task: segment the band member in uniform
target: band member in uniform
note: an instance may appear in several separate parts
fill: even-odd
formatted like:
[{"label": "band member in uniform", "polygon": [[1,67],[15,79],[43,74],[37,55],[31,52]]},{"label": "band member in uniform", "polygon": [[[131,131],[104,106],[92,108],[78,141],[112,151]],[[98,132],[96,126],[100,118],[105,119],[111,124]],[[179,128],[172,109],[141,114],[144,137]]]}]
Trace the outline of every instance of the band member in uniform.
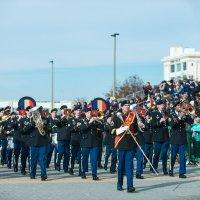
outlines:
[{"label": "band member in uniform", "polygon": [[[168,123],[168,119],[165,112],[164,113],[165,105],[163,100],[159,100],[156,102],[157,106],[157,110],[153,111],[151,114],[151,119],[150,123],[153,131],[154,153],[153,160],[153,166],[157,171],[159,160],[160,156],[161,157],[163,170],[163,174],[166,175],[168,174],[167,167],[167,155],[169,147],[169,138]],[[154,173],[153,169],[152,172]]]},{"label": "band member in uniform", "polygon": [[[20,129],[19,122],[21,115],[20,117],[19,112],[17,113],[18,115],[16,116],[16,120],[18,125],[18,129],[19,130],[15,131],[13,139],[14,144],[13,157],[13,164],[14,172],[18,172],[18,162],[21,150],[21,134]],[[18,111],[20,110],[18,109],[17,109]]]},{"label": "band member in uniform", "polygon": [[[133,154],[136,159],[137,163],[136,170],[136,178],[139,179],[144,179],[143,174],[142,176],[143,172],[143,154],[139,148],[140,147],[137,147],[133,149]],[[142,129],[138,129],[137,136],[136,134],[136,139],[138,143],[142,149],[143,151],[144,149],[144,136],[143,134],[144,124]],[[142,119],[144,118],[141,117],[139,117],[137,118],[138,122],[143,123]]]},{"label": "band member in uniform", "polygon": [[13,112],[12,112],[9,117],[4,124],[4,126],[3,131],[7,138],[8,143],[7,144],[7,166],[10,170],[11,169],[12,163],[12,158],[14,146],[14,143],[13,138],[15,134],[18,130],[17,131],[18,127],[18,124],[15,113]]},{"label": "band member in uniform", "polygon": [[[27,161],[28,159],[29,167],[29,172],[30,170],[30,144],[31,146],[30,140],[31,140],[30,136],[30,132],[32,129],[32,124],[31,113],[28,111],[33,107],[28,106],[25,110],[25,113],[22,112],[22,115],[20,119],[19,120],[19,132],[21,135],[21,173],[22,175],[26,175],[26,171]],[[18,159],[16,154],[16,158],[15,165],[17,171],[18,169]],[[19,154],[19,152],[16,153]]]},{"label": "band member in uniform", "polygon": [[[145,124],[145,126],[143,134],[144,134],[144,143],[145,141],[144,147],[144,151],[149,160],[152,161],[153,151],[153,133],[150,121],[151,121],[151,119],[150,112],[148,112],[145,118],[144,126]],[[144,158],[143,168],[145,169],[146,167],[147,160]]]},{"label": "band member in uniform", "polygon": [[32,122],[30,131],[30,135],[31,141],[30,139],[31,146],[30,150],[31,154],[30,165],[31,163],[30,177],[31,179],[35,179],[36,173],[37,163],[38,161],[40,166],[41,172],[41,180],[44,181],[47,179],[46,168],[46,153],[48,142],[48,138],[47,134],[49,134],[51,130],[50,129],[48,120],[44,118],[43,117],[41,113],[41,108],[37,110],[35,109],[37,108],[34,108],[30,110],[32,113]]},{"label": "band member in uniform", "polygon": [[86,173],[88,170],[88,164],[89,154],[90,156],[91,167],[93,180],[99,180],[98,176],[97,175],[97,164],[99,148],[99,140],[101,140],[101,133],[103,129],[103,125],[101,121],[99,120],[97,116],[92,116],[91,109],[88,108],[85,113],[86,117],[83,121],[80,127],[81,131],[81,142],[82,162],[82,178],[85,179],[86,179]]},{"label": "band member in uniform", "polygon": [[125,173],[126,173],[127,181],[127,192],[133,192],[136,190],[133,186],[133,149],[136,148],[136,144],[134,140],[135,135],[138,131],[138,124],[136,115],[134,112],[130,112],[130,105],[129,101],[125,100],[121,103],[122,112],[121,113],[117,113],[117,115],[114,119],[114,123],[115,131],[112,132],[116,134],[115,141],[115,146],[118,150],[118,175],[117,190],[122,191],[123,189],[123,178]]},{"label": "band member in uniform", "polygon": [[108,116],[108,117],[106,121],[104,130],[105,128],[104,144],[106,148],[105,154],[105,158],[104,169],[107,170],[108,164],[108,160],[111,154],[111,160],[110,173],[114,173],[116,172],[117,158],[117,151],[114,147],[115,136],[112,133],[113,128],[114,124],[113,120],[114,116],[114,114],[113,112],[113,116]]},{"label": "band member in uniform", "polygon": [[4,125],[6,121],[9,117],[11,108],[12,107],[8,106],[4,108],[1,113],[2,117],[1,115],[1,123],[0,121],[1,129],[1,137],[0,135],[1,143],[1,163],[2,165],[7,164],[7,143],[8,145],[7,136],[6,137],[5,132],[3,130]]},{"label": "band member in uniform", "polygon": [[81,105],[76,105],[74,108],[74,112],[75,116],[71,118],[69,124],[70,122],[71,132],[71,139],[70,144],[71,142],[71,167],[69,171],[69,174],[72,175],[74,174],[74,170],[75,160],[78,156],[79,172],[79,176],[83,175],[82,174],[81,167],[81,156],[80,151],[81,153],[80,142],[80,126],[82,121],[81,112]]},{"label": "band member in uniform", "polygon": [[70,147],[71,129],[70,116],[68,112],[66,112],[67,107],[65,106],[61,106],[60,111],[61,109],[62,114],[59,120],[61,121],[58,124],[58,131],[57,135],[58,145],[57,165],[57,170],[60,171],[60,166],[62,158],[63,156],[63,169],[66,174],[68,172],[70,156]]},{"label": "band member in uniform", "polygon": [[187,140],[186,129],[186,123],[191,124],[193,123],[193,119],[181,108],[181,103],[178,101],[174,103],[175,110],[172,113],[170,118],[171,122],[170,122],[172,127],[171,134],[171,168],[169,172],[170,177],[171,176],[174,176],[173,169],[174,169],[174,165],[176,160],[177,154],[179,154],[180,163],[179,170],[179,178],[186,178],[186,155],[185,157]]},{"label": "band member in uniform", "polygon": [[54,168],[57,169],[56,160],[57,160],[58,148],[57,133],[58,135],[58,127],[60,123],[60,121],[57,115],[57,109],[55,108],[51,110],[51,116],[48,118],[50,127],[51,127],[51,133],[52,134],[48,135],[49,142],[48,140],[47,153],[47,167],[48,169],[52,158],[53,152],[54,154]]}]

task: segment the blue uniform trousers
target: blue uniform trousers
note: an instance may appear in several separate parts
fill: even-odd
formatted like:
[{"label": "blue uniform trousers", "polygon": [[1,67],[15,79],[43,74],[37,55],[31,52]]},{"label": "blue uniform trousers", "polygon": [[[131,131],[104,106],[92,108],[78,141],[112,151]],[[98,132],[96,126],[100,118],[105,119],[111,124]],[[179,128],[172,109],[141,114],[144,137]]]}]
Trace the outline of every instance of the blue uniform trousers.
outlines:
[{"label": "blue uniform trousers", "polygon": [[169,155],[167,155],[169,147],[169,141],[165,141],[167,142],[155,142],[154,147],[153,165],[153,166],[157,171],[159,160],[160,157],[162,161],[163,173],[166,173],[167,171],[167,156]]},{"label": "blue uniform trousers", "polygon": [[109,158],[111,154],[111,164],[110,171],[114,171],[116,170],[117,158],[117,150],[110,145],[105,145],[106,149],[105,154],[105,161],[104,166],[106,166],[107,168]]},{"label": "blue uniform trousers", "polygon": [[38,147],[31,147],[30,149],[31,153],[30,166],[30,175],[31,177],[35,177],[36,175],[37,163],[38,161],[40,166],[41,172],[41,177],[47,176],[46,175],[46,151],[47,153],[46,148],[46,146],[42,146]]},{"label": "blue uniform trousers", "polygon": [[71,169],[75,169],[74,168],[76,157],[78,159],[79,167],[79,172],[81,172],[81,152],[80,154],[81,150],[80,146],[71,145]]},{"label": "blue uniform trousers", "polygon": [[14,154],[14,164],[17,168],[18,166],[18,162],[21,150],[21,142],[19,141],[15,141],[14,144],[14,152],[13,150]]},{"label": "blue uniform trousers", "polygon": [[1,164],[3,165],[7,163],[7,155],[6,157],[7,151],[7,146],[8,142],[7,139],[1,139],[1,148],[2,146],[1,153]]},{"label": "blue uniform trousers", "polygon": [[91,148],[82,148],[81,153],[82,151],[82,171],[84,175],[88,170],[88,164],[89,156],[90,154],[90,159],[92,174],[93,176],[97,176],[97,167],[98,151],[99,151],[98,147],[95,147]]},{"label": "blue uniform trousers", "polygon": [[[145,143],[144,146],[144,151],[147,157],[150,161],[151,162],[152,162],[153,150],[153,144],[151,144]],[[144,158],[143,169],[147,168],[146,167],[147,160]]]},{"label": "blue uniform trousers", "polygon": [[10,168],[11,168],[12,163],[12,159],[13,149],[9,148],[7,148],[7,167]]},{"label": "blue uniform trousers", "polygon": [[127,179],[127,189],[130,189],[128,188],[133,187],[133,150],[118,150],[118,178],[117,187],[120,188],[122,187],[123,183],[123,178],[125,172]]},{"label": "blue uniform trousers", "polygon": [[186,173],[186,155],[185,157],[186,150],[186,146],[184,144],[180,145],[176,144],[171,144],[171,170],[173,171],[174,166],[176,159],[177,154],[179,154],[180,163],[179,168],[179,175],[182,175]]},{"label": "blue uniform trousers", "polygon": [[54,151],[54,166],[56,170],[56,163],[58,151],[57,146],[56,144],[52,144],[51,141],[47,146],[47,156],[46,154],[47,159],[46,164],[47,162],[47,167],[48,169],[51,162],[51,159]]},{"label": "blue uniform trousers", "polygon": [[[140,147],[137,147],[133,149],[133,157],[136,157],[137,164],[136,169],[136,177],[137,175],[140,176],[143,174],[143,155],[140,149],[138,148]],[[144,145],[140,145],[142,149],[144,149]]]},{"label": "blue uniform trousers", "polygon": [[103,148],[104,147],[100,146],[98,148],[98,155],[97,160],[98,166],[101,166],[102,156]]},{"label": "blue uniform trousers", "polygon": [[26,144],[22,142],[21,145],[21,171],[25,171],[26,167],[27,160],[28,160],[29,168],[29,172],[30,170],[30,147],[26,145]]},{"label": "blue uniform trousers", "polygon": [[57,164],[60,168],[61,161],[63,156],[64,159],[63,160],[63,167],[64,171],[68,171],[70,156],[70,141],[68,140],[64,140],[62,141],[58,141],[58,146],[57,144],[58,148],[57,163]]}]

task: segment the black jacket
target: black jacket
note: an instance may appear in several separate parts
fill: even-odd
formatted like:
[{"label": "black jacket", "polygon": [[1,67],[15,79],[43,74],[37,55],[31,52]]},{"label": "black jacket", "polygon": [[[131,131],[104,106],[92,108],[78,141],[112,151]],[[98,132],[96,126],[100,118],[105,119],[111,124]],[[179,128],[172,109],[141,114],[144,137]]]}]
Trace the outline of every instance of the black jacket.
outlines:
[{"label": "black jacket", "polygon": [[[136,147],[136,144],[134,140],[130,134],[125,134],[122,140],[120,141],[122,142],[119,142],[117,147],[116,148],[120,150],[131,150]],[[120,128],[123,124],[123,122],[119,117],[115,116],[113,120],[114,122],[114,127],[115,129]],[[135,117],[133,122],[131,126],[134,128],[134,132],[137,133],[138,131],[137,118]],[[117,137],[119,136],[115,136],[115,138]],[[123,134],[122,132],[121,137]]]},{"label": "black jacket", "polygon": [[171,122],[171,139],[170,137],[171,144],[186,144],[187,142],[186,126],[187,122],[188,124],[192,124],[193,122],[192,118],[191,117],[187,115],[182,118],[179,118],[177,114],[174,112],[173,112],[170,117],[171,120],[170,124]]},{"label": "black jacket", "polygon": [[6,120],[3,126],[2,132],[4,136],[5,135],[7,137],[14,137],[14,136],[18,130],[18,125],[17,118],[8,118],[10,119]]},{"label": "black jacket", "polygon": [[40,134],[39,130],[38,129],[32,119],[29,119],[28,123],[27,124],[23,129],[22,134],[28,135],[30,136],[29,145],[29,146],[34,147],[46,146],[47,145],[49,141],[49,137],[48,136],[51,130],[50,129],[49,124],[49,120],[47,118],[43,118],[45,119],[42,119],[44,123],[44,125],[43,129],[45,130],[45,134],[44,136]]},{"label": "black jacket", "polygon": [[113,125],[107,124],[105,124],[104,129],[104,135],[105,133],[104,138],[103,144],[106,145],[111,145],[112,149],[114,147],[115,135],[111,133],[113,129],[113,127],[114,123]]},{"label": "black jacket", "polygon": [[54,119],[53,120],[51,116],[49,119],[50,121],[51,133],[53,134],[57,134],[57,140],[59,141],[70,140],[71,134],[70,132],[71,128],[71,124],[69,123],[69,119],[65,118],[65,117],[61,119],[61,117],[57,117]]},{"label": "black jacket", "polygon": [[84,119],[82,122],[80,129],[81,131],[81,147],[85,148],[89,148],[98,147],[101,145],[102,145],[102,140],[103,124],[101,122],[97,122],[95,121],[90,124],[88,119]]},{"label": "black jacket", "polygon": [[69,121],[70,127],[71,139],[70,143],[72,144],[70,145],[79,146],[80,146],[80,141],[81,135],[80,130],[80,126],[77,126],[78,123],[82,123],[82,118],[78,117],[80,118],[72,117]]},{"label": "black jacket", "polygon": [[151,114],[151,118],[152,118],[150,122],[150,126],[152,127],[153,135],[153,141],[156,142],[164,142],[168,140],[169,140],[168,122],[168,120],[165,124],[165,122],[160,123],[160,119],[165,116],[163,115],[165,114],[163,114],[158,111],[153,111]]},{"label": "black jacket", "polygon": [[65,117],[61,119],[60,118],[60,123],[58,123],[58,127],[57,140],[60,141],[69,141],[71,138],[71,132],[72,126],[71,128],[72,124],[70,123],[70,119],[68,119]]},{"label": "black jacket", "polygon": [[144,124],[145,126],[143,134],[144,136],[144,143],[148,144],[152,144],[153,142],[153,133],[152,128],[150,122],[148,122],[145,120]]}]

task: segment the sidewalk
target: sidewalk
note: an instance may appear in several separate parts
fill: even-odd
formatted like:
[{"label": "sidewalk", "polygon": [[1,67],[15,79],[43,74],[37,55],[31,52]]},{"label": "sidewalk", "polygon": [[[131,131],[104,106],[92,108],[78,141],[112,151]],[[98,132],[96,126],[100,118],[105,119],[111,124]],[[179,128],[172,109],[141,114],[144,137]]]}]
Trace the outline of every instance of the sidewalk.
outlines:
[{"label": "sidewalk", "polygon": [[[28,175],[24,177],[20,173],[16,173],[1,166],[0,169],[0,200],[54,200],[98,200],[126,200],[130,199],[149,200],[163,200],[167,199],[184,200],[193,200],[200,199],[200,167],[196,166],[187,166],[188,175],[187,173],[188,179],[179,179],[176,173],[175,177],[163,176],[161,173],[158,177],[145,171],[144,180],[134,180],[134,184],[137,192],[130,194],[125,191],[120,192],[116,190],[116,174],[110,174],[103,170],[99,170],[99,176],[101,180],[97,182],[93,181],[89,173],[87,180],[83,180],[79,177],[75,176],[71,176],[62,172],[58,172],[52,169],[48,170],[48,180],[45,182],[41,182],[40,179],[39,172],[36,180],[31,180]],[[124,181],[126,187],[126,177]]]}]

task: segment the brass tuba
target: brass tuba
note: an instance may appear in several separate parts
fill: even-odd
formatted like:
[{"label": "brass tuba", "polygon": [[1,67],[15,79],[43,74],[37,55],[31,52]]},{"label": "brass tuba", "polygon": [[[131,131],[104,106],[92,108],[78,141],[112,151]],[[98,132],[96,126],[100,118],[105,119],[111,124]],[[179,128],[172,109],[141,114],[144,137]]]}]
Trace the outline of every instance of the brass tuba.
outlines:
[{"label": "brass tuba", "polygon": [[41,135],[43,136],[47,134],[46,133],[44,129],[44,123],[42,119],[41,115],[39,111],[39,108],[37,107],[35,107],[29,110],[32,114],[32,118],[34,122],[36,127],[37,127],[40,134]]}]

